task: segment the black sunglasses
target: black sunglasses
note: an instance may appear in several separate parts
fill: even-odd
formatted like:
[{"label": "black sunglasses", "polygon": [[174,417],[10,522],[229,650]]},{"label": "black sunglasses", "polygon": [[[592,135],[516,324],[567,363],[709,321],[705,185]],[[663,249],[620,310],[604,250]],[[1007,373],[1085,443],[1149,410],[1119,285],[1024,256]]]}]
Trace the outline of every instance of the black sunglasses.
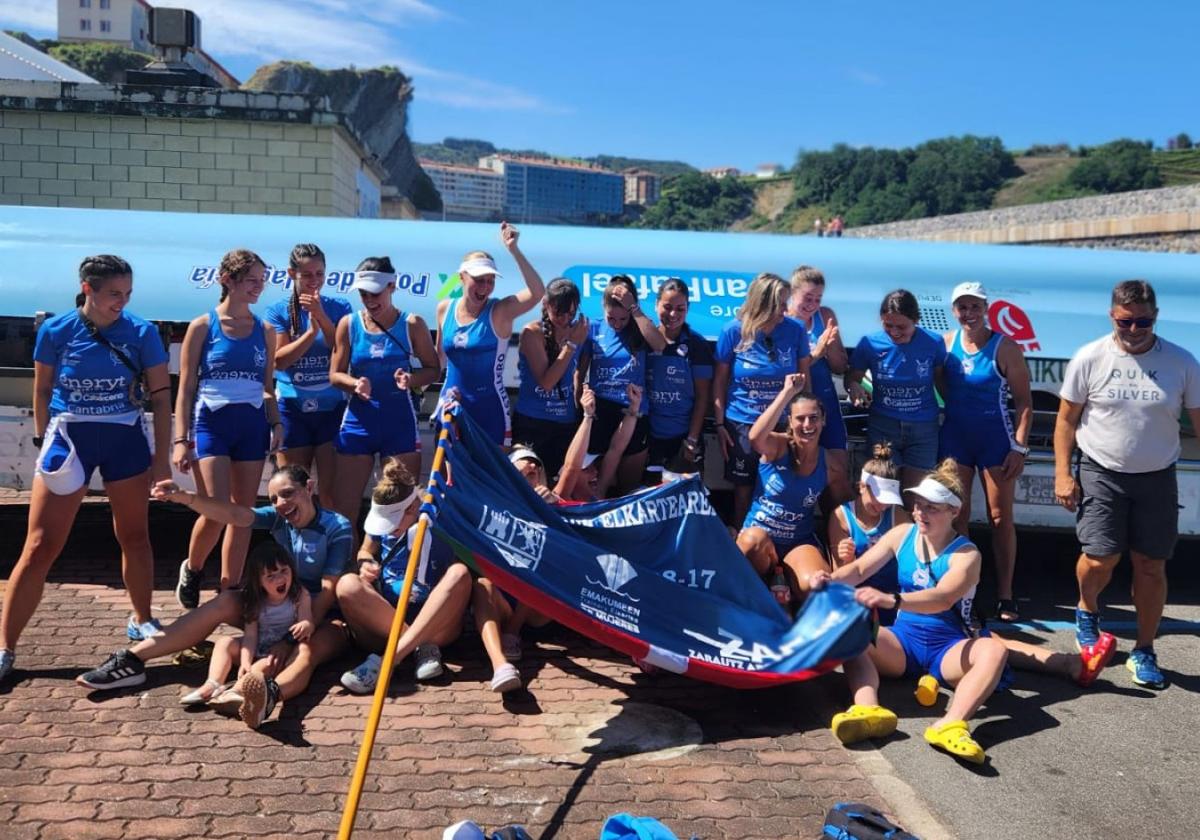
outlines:
[{"label": "black sunglasses", "polygon": [[763,336],[763,342],[767,350],[768,359],[772,362],[778,361],[778,353],[775,347],[775,342],[773,336],[769,335]]},{"label": "black sunglasses", "polygon": [[1122,329],[1130,329],[1136,326],[1138,329],[1146,329],[1152,327],[1156,322],[1156,317],[1141,317],[1139,318],[1113,318],[1114,322]]}]

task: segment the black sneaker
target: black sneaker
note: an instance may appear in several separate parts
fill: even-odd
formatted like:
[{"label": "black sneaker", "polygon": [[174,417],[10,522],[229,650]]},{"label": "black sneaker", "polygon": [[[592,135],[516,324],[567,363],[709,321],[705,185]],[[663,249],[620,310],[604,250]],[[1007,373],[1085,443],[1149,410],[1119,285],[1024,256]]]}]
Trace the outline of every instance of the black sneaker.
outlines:
[{"label": "black sneaker", "polygon": [[181,607],[189,610],[197,608],[199,604],[202,579],[202,572],[191,569],[186,558],[181,564],[175,593],[177,600]]},{"label": "black sneaker", "polygon": [[110,656],[99,668],[85,673],[75,679],[79,685],[98,690],[109,690],[139,685],[145,682],[145,665],[138,657],[128,650],[120,650]]}]

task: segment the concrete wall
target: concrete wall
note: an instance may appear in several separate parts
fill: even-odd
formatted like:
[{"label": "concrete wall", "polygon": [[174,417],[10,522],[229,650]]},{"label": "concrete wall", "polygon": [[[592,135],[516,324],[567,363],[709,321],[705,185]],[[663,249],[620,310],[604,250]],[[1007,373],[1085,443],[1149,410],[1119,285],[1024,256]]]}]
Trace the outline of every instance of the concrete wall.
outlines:
[{"label": "concrete wall", "polygon": [[982,243],[1020,243],[1055,244],[1194,252],[1200,244],[1200,185],[1132,192],[847,229],[846,237],[895,238]]},{"label": "concrete wall", "polygon": [[339,126],[286,125],[234,120],[202,120],[42,113],[0,110],[0,203],[170,211],[335,216],[354,216],[357,211],[355,176],[361,165],[361,155]]}]

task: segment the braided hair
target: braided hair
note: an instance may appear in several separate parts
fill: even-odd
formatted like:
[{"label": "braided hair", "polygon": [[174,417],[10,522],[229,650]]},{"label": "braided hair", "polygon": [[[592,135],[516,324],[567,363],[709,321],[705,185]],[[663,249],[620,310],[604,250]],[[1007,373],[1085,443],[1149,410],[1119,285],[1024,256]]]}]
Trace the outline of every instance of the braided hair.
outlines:
[{"label": "braided hair", "polygon": [[[324,267],[326,261],[324,253],[317,245],[310,243],[296,244],[289,256],[289,267],[294,271],[298,271],[302,261],[310,259],[320,259]],[[298,336],[302,332],[301,315],[298,284],[293,280],[292,287],[292,294],[288,303],[289,328],[291,335]]]},{"label": "braided hair", "polygon": [[541,320],[544,344],[548,359],[554,361],[559,351],[559,344],[555,338],[551,316],[551,310],[557,313],[577,309],[580,303],[580,293],[578,287],[569,279],[560,277],[553,280],[547,286],[541,309]]},{"label": "braided hair", "polygon": [[[132,269],[128,262],[118,256],[105,254],[84,257],[79,268],[79,275],[80,283],[86,283],[95,290],[99,290],[105,281],[113,277],[132,275]],[[87,296],[81,291],[76,296],[75,303],[77,307],[83,306]]]},{"label": "braided hair", "polygon": [[[645,341],[633,318],[630,318],[626,325],[619,334],[620,339],[624,347],[631,353],[636,353],[644,347]],[[638,296],[636,286],[630,276],[621,274],[612,276],[603,294],[602,300],[604,305],[619,305],[611,292],[612,288],[619,285],[627,288],[636,303]]]},{"label": "braided hair", "polygon": [[[228,252],[222,257],[218,269],[218,277],[223,281],[226,277],[236,284],[242,280],[249,269],[255,265],[266,267],[265,262],[255,253],[246,249],[235,249]],[[221,282],[222,291],[219,300],[223,302],[228,297],[229,289],[225,282]]]}]

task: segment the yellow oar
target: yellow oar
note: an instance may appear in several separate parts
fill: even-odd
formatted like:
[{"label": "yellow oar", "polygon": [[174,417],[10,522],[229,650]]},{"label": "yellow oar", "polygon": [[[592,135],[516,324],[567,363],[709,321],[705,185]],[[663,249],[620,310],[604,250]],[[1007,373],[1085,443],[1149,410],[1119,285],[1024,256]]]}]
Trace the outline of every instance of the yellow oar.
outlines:
[{"label": "yellow oar", "polygon": [[[380,673],[367,723],[338,833],[338,840],[350,840],[353,830],[377,731],[390,682],[397,644],[403,627],[408,602],[422,546],[426,536],[429,518],[423,515],[419,520],[414,542],[410,549],[410,555],[398,603],[385,648]],[[441,444],[449,438],[449,429],[444,425],[439,435],[431,471],[429,488],[432,488],[433,476],[441,473],[446,450]],[[427,489],[423,501],[432,502],[432,491]],[[450,422],[450,414],[443,414],[443,424]]]}]

